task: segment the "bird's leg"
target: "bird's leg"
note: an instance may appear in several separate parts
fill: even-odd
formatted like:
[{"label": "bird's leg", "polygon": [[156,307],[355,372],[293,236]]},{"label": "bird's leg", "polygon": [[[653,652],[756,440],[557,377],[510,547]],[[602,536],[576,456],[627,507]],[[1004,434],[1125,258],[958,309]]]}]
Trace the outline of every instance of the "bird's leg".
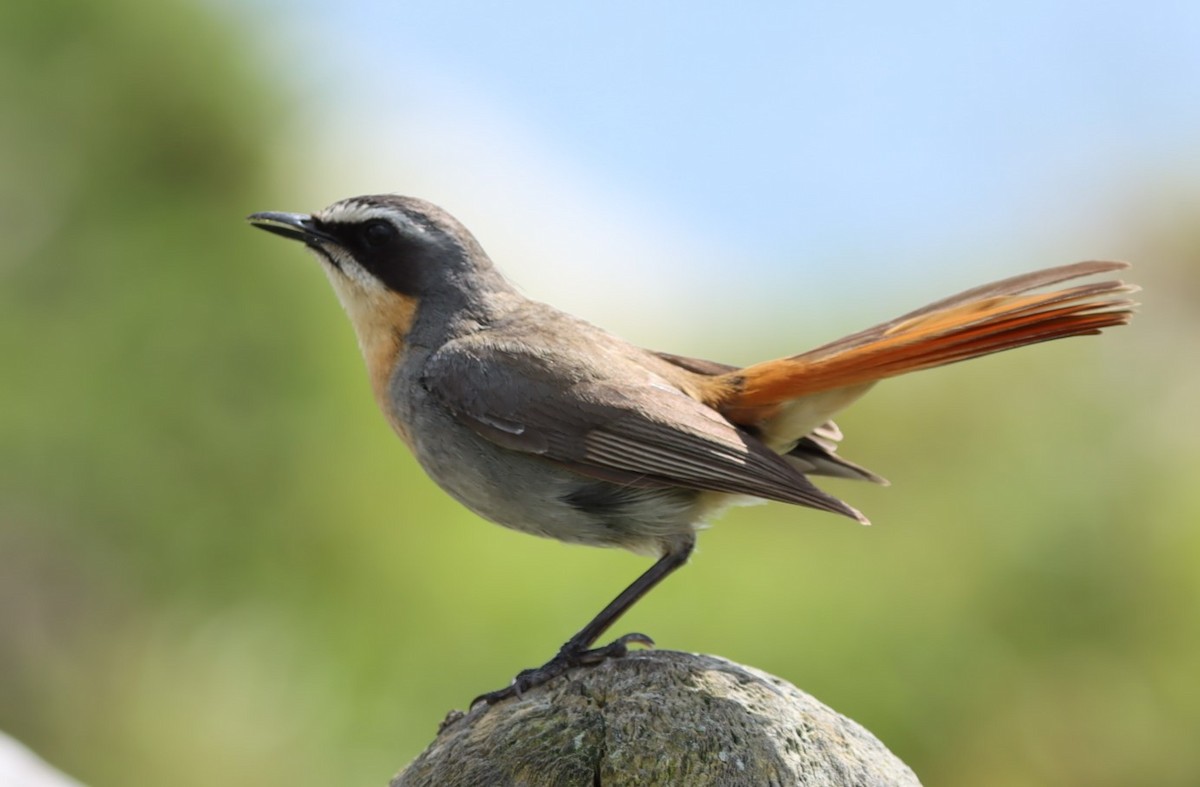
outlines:
[{"label": "bird's leg", "polygon": [[577,666],[598,664],[607,659],[625,656],[631,642],[653,647],[654,641],[644,634],[636,633],[627,634],[602,647],[591,647],[621,616],[649,591],[688,560],[696,542],[693,534],[668,548],[661,558],[613,600],[582,629],[567,641],[550,661],[539,667],[520,672],[508,687],[478,696],[471,703],[472,707],[481,702],[493,704],[543,684]]}]

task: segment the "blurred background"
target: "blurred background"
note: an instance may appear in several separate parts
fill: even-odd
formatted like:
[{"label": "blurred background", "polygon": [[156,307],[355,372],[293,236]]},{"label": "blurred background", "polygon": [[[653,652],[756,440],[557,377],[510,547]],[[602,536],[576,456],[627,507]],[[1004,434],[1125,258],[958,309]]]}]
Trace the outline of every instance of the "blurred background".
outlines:
[{"label": "blurred background", "polygon": [[646,558],[543,541],[479,522],[429,483],[375,411],[351,332],[316,264],[300,248],[246,227],[243,216],[257,210],[309,211],[349,195],[391,190],[432,199],[460,217],[522,289],[649,346],[738,364],[793,353],[988,279],[1085,258],[1131,259],[1144,306],[1132,327],[888,382],[844,415],[843,453],[892,479],[888,489],[831,481],[826,486],[872,516],[874,527],[776,504],[732,511],[702,537],[694,561],[637,607],[620,629],[649,631],[663,647],[718,654],[781,675],[872,730],[931,786],[1200,784],[1200,367],[1200,5],[1190,2],[845,3],[685,4],[431,3],[183,0],[5,3],[0,28],[0,727],[88,785],[381,785],[430,741],[444,713],[540,662],[648,564]]}]

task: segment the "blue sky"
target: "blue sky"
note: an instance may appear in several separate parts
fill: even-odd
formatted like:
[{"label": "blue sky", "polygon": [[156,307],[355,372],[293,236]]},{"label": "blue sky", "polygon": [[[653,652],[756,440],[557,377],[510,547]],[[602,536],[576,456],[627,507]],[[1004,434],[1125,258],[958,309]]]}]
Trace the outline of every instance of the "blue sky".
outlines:
[{"label": "blue sky", "polygon": [[376,189],[414,193],[441,201],[486,235],[513,257],[541,256],[568,264],[576,252],[589,272],[613,260],[613,273],[648,275],[650,265],[689,270],[711,287],[727,271],[800,271],[805,279],[846,287],[868,274],[883,276],[884,285],[928,277],[966,257],[981,273],[953,278],[953,285],[1083,257],[1125,253],[1118,218],[1164,184],[1194,183],[1200,175],[1200,2],[1191,2],[817,3],[505,3],[263,2],[257,8],[275,37],[270,48],[297,84],[297,96],[323,145],[313,200]]}]

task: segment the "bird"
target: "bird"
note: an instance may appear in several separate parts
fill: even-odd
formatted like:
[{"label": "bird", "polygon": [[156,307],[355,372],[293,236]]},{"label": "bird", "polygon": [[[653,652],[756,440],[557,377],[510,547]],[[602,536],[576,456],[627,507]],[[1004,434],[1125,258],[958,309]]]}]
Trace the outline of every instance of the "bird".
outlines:
[{"label": "bird", "polygon": [[447,211],[419,198],[383,193],[346,198],[312,214],[263,212],[247,217],[252,226],[301,242],[316,256],[354,329],[376,402],[390,425],[435,484],[478,516],[509,528],[574,544],[624,548],[656,560],[541,666],[520,671],[509,685],[473,699],[491,706],[578,668],[625,656],[631,644],[654,646],[652,638],[637,632],[596,644],[629,608],[690,559],[699,529],[730,505],[766,500],[812,508],[869,523],[860,511],[816,486],[810,477],[837,477],[886,484],[883,478],[836,453],[842,434],[831,418],[883,379],[1046,341],[1098,332],[1130,321],[1135,304],[1127,297],[1139,288],[1110,277],[1077,284],[1076,280],[1127,269],[1125,262],[1089,261],[1037,270],[967,290],[806,352],[741,367],[642,348],[575,316],[524,296],[502,275],[474,236]]}]

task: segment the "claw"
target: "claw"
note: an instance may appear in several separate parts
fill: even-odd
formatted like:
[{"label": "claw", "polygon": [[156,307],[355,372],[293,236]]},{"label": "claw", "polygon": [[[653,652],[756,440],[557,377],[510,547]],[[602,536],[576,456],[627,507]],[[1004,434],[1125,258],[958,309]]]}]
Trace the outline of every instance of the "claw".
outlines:
[{"label": "claw", "polygon": [[562,675],[573,667],[597,665],[609,659],[623,657],[628,653],[629,645],[635,643],[648,647],[654,647],[654,641],[646,635],[639,633],[632,633],[623,636],[602,647],[577,651],[570,650],[565,647],[548,662],[540,667],[522,670],[507,687],[477,696],[471,702],[468,708],[473,708],[481,702],[492,705],[515,696],[520,696],[523,692],[544,684]]},{"label": "claw", "polygon": [[647,647],[654,647],[654,641],[646,635],[639,633],[632,633],[623,636],[605,646],[584,651],[569,657],[573,665],[591,665],[600,663],[610,658],[620,658],[628,654],[628,644],[637,643]]}]

